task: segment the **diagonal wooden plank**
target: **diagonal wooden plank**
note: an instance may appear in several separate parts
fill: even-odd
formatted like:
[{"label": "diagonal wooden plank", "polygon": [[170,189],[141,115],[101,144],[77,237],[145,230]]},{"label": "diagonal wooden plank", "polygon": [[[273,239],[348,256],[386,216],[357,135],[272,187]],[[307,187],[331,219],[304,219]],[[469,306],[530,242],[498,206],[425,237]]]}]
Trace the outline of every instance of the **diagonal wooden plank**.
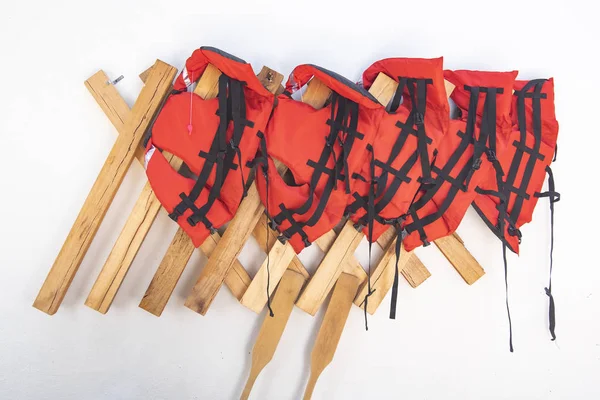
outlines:
[{"label": "diagonal wooden plank", "polygon": [[[155,315],[160,316],[170,297],[194,250],[191,240],[179,229],[161,262],[140,304],[141,308]],[[249,276],[236,257],[232,262],[232,266],[223,280],[237,299],[241,298],[250,282]],[[263,85],[274,93],[279,89],[283,76],[275,71],[264,66],[257,76]],[[210,65],[209,81],[216,83],[212,86],[208,85],[209,90],[201,89],[200,94],[206,96],[215,97],[218,93],[218,78],[221,73],[214,67]],[[221,238],[218,233],[214,233],[201,244],[200,248],[207,257],[211,256]]]},{"label": "diagonal wooden plank", "polygon": [[139,144],[154,115],[159,108],[169,89],[177,70],[164,62],[157,60],[148,79],[148,83],[142,90],[131,111],[130,117],[125,122],[124,134],[119,135],[74,224],[33,305],[36,308],[51,315],[56,313],[120,185],[134,157]]}]

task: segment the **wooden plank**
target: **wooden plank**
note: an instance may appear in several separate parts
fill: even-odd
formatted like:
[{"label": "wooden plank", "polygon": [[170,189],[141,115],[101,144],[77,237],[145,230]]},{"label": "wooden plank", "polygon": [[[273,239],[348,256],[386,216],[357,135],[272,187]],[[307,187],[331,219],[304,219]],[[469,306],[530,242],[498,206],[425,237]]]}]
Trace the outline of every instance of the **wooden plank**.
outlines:
[{"label": "wooden plank", "polygon": [[431,276],[431,274],[423,264],[419,258],[413,253],[404,268],[401,272],[404,277],[411,286],[411,287],[415,288],[417,287]]},{"label": "wooden plank", "polygon": [[[413,288],[417,287],[432,275],[413,251],[412,255],[401,272],[404,277]],[[395,228],[391,227],[378,238],[377,242],[381,247],[385,251],[392,242],[396,236],[396,232]]]},{"label": "wooden plank", "polygon": [[[154,194],[150,184],[146,183],[125,225],[92,288],[85,303],[89,307],[102,313],[107,313],[139,249],[158,213],[161,208],[161,204]],[[126,104],[114,87],[109,96],[103,96],[102,87],[107,80],[101,81],[94,79],[85,83],[105,112],[115,109],[115,105]],[[207,70],[212,71],[207,75],[202,75],[195,89],[195,93],[212,98],[216,97],[214,90],[218,83],[220,72],[211,66]],[[173,168],[178,170],[182,164],[182,160],[169,154],[165,153]],[[124,126],[119,119],[115,119],[109,117],[120,134]],[[138,159],[144,166],[144,157],[143,148],[139,146],[140,154]],[[230,283],[235,286],[233,290],[240,291],[238,281],[230,279]],[[141,74],[144,78],[148,77],[152,67]],[[180,259],[169,254],[168,259],[174,260]],[[238,264],[234,267],[239,271],[242,266]],[[179,240],[174,243],[182,244],[183,240]],[[250,280],[244,269],[245,277]],[[121,106],[122,111],[126,110]]]},{"label": "wooden plank", "polygon": [[[202,315],[206,314],[233,262],[237,258],[249,236],[264,212],[264,208],[255,185],[251,185],[246,197],[241,203],[235,215],[201,273],[201,274],[185,303],[186,307]],[[316,108],[322,107],[331,91],[323,85],[317,80],[312,80],[303,96],[304,101]],[[281,174],[286,168],[279,163],[276,167]]]},{"label": "wooden plank", "polygon": [[[263,213],[259,219],[258,224],[254,228],[253,235],[262,251],[268,253],[269,251],[277,240],[278,232],[274,231],[267,227],[267,219],[266,214]],[[288,268],[304,276],[305,279],[309,279],[310,275],[300,260],[295,255],[288,267]],[[267,228],[269,233],[267,235]]]},{"label": "wooden plank", "polygon": [[[178,229],[176,234],[169,246],[169,250],[163,258],[157,271],[154,276],[139,305],[139,307],[147,311],[156,316],[161,315],[173,291],[195,248],[188,236],[182,229]],[[172,249],[177,249],[177,251],[172,251]]]},{"label": "wooden plank", "polygon": [[[181,238],[172,242],[163,259],[139,306],[155,315],[160,316],[193,252],[193,246],[186,234],[187,241]],[[237,299],[241,299],[250,281],[250,277],[238,260],[234,257],[231,268],[227,272],[223,280]],[[206,98],[215,98],[218,93],[218,79],[222,72],[210,65],[205,69],[206,78],[202,75],[201,80],[206,79],[206,84],[198,84],[195,91]],[[200,245],[201,251],[209,258],[217,248],[221,239],[218,233],[214,233]],[[263,69],[265,76],[260,83],[271,85],[276,90],[283,79],[282,75],[265,67]],[[175,236],[182,236],[181,227]],[[272,81],[266,81],[268,76]]]},{"label": "wooden plank", "polygon": [[290,270],[286,270],[277,288],[271,305],[274,315],[273,317],[266,315],[253,348],[252,357],[251,371],[241,397],[242,400],[248,399],[256,378],[264,368],[272,359],[284,330],[298,295],[306,279],[302,275]]},{"label": "wooden plank", "polygon": [[307,400],[311,398],[317,381],[320,375],[326,367],[330,364],[332,360],[338,345],[355,295],[358,288],[359,282],[354,276],[344,273],[342,273],[337,282],[321,326],[316,338],[311,355],[311,369],[309,381],[305,390],[304,399]]},{"label": "wooden plank", "polygon": [[[348,259],[354,258],[354,253],[364,235],[360,232],[354,229],[351,221],[347,221],[344,227],[338,236],[334,244],[327,253],[313,276],[301,294],[296,304],[299,308],[314,316],[335,284],[342,271],[343,266]],[[342,243],[336,247],[336,243]],[[333,264],[330,260],[334,260]]]},{"label": "wooden plank", "polygon": [[159,108],[171,85],[177,70],[164,62],[157,60],[148,79],[148,84],[144,86],[131,111],[130,117],[125,122],[124,134],[119,135],[72,228],[33,305],[40,310],[51,315],[57,311],[116,193],[134,157],[139,144],[154,115]]},{"label": "wooden plank", "polygon": [[[257,313],[260,313],[267,302],[267,287],[269,296],[273,293],[288,266],[296,255],[294,249],[287,243],[284,244],[277,240],[272,247],[269,253],[241,300],[242,304]],[[269,268],[267,264],[272,264],[275,267]]]},{"label": "wooden plank", "polygon": [[484,275],[486,273],[481,266],[466,248],[462,240],[456,232],[455,232],[450,235],[436,240],[434,243],[461,276],[467,284],[471,285]]}]

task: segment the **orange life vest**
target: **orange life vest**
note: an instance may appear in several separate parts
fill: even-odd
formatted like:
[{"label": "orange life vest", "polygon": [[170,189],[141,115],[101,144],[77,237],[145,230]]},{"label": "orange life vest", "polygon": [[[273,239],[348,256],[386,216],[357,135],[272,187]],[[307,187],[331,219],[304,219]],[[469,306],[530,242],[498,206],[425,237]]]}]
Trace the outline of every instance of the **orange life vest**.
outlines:
[{"label": "orange life vest", "polygon": [[[369,241],[369,262],[372,242],[376,241],[380,235],[392,225],[401,226],[420,185],[431,185],[432,179],[430,166],[435,149],[447,130],[449,121],[449,110],[444,83],[442,58],[428,59],[392,58],[379,61],[370,66],[363,74],[363,83],[366,89],[370,88],[379,73],[383,73],[399,83],[387,113],[383,114],[372,149],[370,158],[365,160],[360,178],[364,181],[356,185],[357,189],[353,194],[354,199],[347,209],[357,229],[362,229]],[[398,286],[398,268],[396,267],[392,295],[390,317],[395,318],[396,303]],[[398,245],[396,254],[398,260],[400,249]],[[369,290],[364,303],[368,303]]]},{"label": "orange life vest", "polygon": [[[281,233],[280,240],[288,240],[297,253],[339,223],[355,189],[357,180],[353,173],[359,172],[367,155],[367,146],[372,143],[380,119],[385,110],[372,96],[361,87],[335,73],[314,65],[301,65],[294,69],[286,84],[286,92],[278,97],[278,102],[267,127],[262,157],[256,160],[261,164],[261,170],[256,175],[256,184],[273,226]],[[291,98],[291,94],[306,84],[314,76],[332,90],[330,103],[319,110],[310,105]],[[273,159],[280,161],[290,169],[286,180],[277,172]]]},{"label": "orange life vest", "polygon": [[[185,67],[175,81],[173,93],[169,96],[154,123],[147,145],[146,162],[148,179],[157,197],[172,219],[176,221],[190,237],[196,247],[203,243],[209,234],[232,218],[246,190],[245,186],[250,170],[246,163],[255,156],[260,141],[259,136],[265,128],[274,104],[275,97],[263,87],[255,75],[251,65],[238,58],[214,48],[202,47],[194,52],[186,61]],[[219,92],[217,98],[205,100],[191,91],[191,86],[203,73],[210,62],[223,73],[219,78]],[[184,174],[173,169],[163,154],[164,150],[182,159],[189,173]]]},{"label": "orange life vest", "polygon": [[448,132],[440,143],[432,171],[433,183],[420,194],[412,206],[404,228],[405,232],[404,246],[408,251],[454,232],[477,194],[475,189],[479,183],[490,175],[495,176],[502,173],[496,156],[504,151],[511,128],[510,116],[512,92],[517,72],[445,71],[445,78],[456,86],[451,96],[461,113],[460,119],[451,120]]},{"label": "orange life vest", "polygon": [[[502,241],[505,246],[518,254],[522,234],[519,229],[522,225],[531,221],[534,208],[539,197],[549,197],[551,216],[550,275],[546,293],[549,298],[549,329],[552,339],[555,340],[555,308],[551,284],[553,239],[554,205],[561,197],[555,190],[554,178],[550,166],[556,153],[556,146],[558,131],[558,123],[555,118],[554,99],[554,79],[537,79],[530,81],[519,81],[515,83],[512,107],[512,130],[508,139],[507,150],[497,156],[505,175],[500,184],[492,175],[480,183],[476,190],[478,194],[473,203],[474,208],[490,228]],[[549,177],[548,192],[541,192],[546,173]],[[504,215],[503,222],[500,221],[500,215]]]},{"label": "orange life vest", "polygon": [[[383,114],[373,146],[373,163],[369,159],[363,164],[362,175],[364,182],[356,185],[357,189],[353,194],[354,200],[348,207],[352,220],[363,229],[370,241],[374,241],[398,219],[405,215],[421,183],[427,184],[432,180],[430,166],[434,151],[447,129],[449,116],[442,66],[442,58],[428,59],[394,58],[379,61],[370,66],[363,74],[363,83],[366,89],[370,87],[379,73],[384,73],[399,84],[388,112]],[[373,231],[371,236],[368,232],[368,212],[370,184],[374,184],[373,221]],[[371,168],[374,169],[375,180],[371,179]]]}]

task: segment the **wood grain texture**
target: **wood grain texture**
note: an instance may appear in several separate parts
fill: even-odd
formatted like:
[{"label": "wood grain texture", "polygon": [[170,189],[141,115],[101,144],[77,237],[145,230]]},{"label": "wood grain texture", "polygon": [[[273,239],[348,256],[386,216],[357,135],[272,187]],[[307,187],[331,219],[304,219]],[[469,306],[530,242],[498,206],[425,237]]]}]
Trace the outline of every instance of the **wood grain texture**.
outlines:
[{"label": "wood grain texture", "polygon": [[164,62],[157,60],[148,79],[148,84],[144,86],[131,111],[130,117],[125,121],[124,134],[119,135],[78,216],[33,305],[36,308],[51,315],[57,311],[121,183],[134,157],[144,133],[168,92],[177,70]]},{"label": "wood grain texture", "polygon": [[297,302],[297,306],[309,314],[314,315],[325,300],[336,281],[342,272],[342,267],[347,260],[354,259],[354,252],[365,235],[353,228],[353,222],[348,220],[332,246],[326,254],[315,273],[306,286],[300,296]]},{"label": "wood grain texture", "polygon": [[259,269],[241,300],[242,305],[259,314],[267,303],[267,287],[269,297],[273,292],[296,254],[294,250],[288,243],[284,244],[277,240],[271,248],[267,257]]},{"label": "wood grain texture", "polygon": [[161,315],[169,299],[195,248],[187,234],[180,228],[179,228],[170,244],[169,249],[163,258],[156,273],[155,274],[140,303],[139,307],[147,311],[156,316]]},{"label": "wood grain texture", "polygon": [[292,310],[297,297],[306,279],[302,275],[290,270],[286,270],[277,288],[271,305],[274,315],[273,317],[266,315],[254,345],[252,355],[251,371],[240,399],[247,400],[257,377],[264,368],[272,359],[282,335]]},{"label": "wood grain texture", "polygon": [[[264,212],[264,208],[255,185],[251,185],[246,197],[241,203],[234,217],[230,222],[224,234],[204,268],[192,291],[186,300],[185,306],[202,315],[206,314],[233,262],[237,258],[249,236]],[[329,93],[317,85],[321,82],[312,80],[318,83],[310,83],[304,96],[313,107],[322,107],[326,100],[324,93]],[[281,174],[285,171],[285,167],[280,163],[276,163],[276,167]],[[312,94],[318,90],[320,97]]]},{"label": "wood grain texture", "polygon": [[311,398],[317,381],[322,372],[332,361],[343,331],[352,303],[357,291],[359,283],[358,279],[351,275],[342,272],[336,284],[329,304],[326,311],[323,321],[316,338],[311,355],[311,369],[310,376],[303,399],[307,400]]},{"label": "wood grain texture", "polygon": [[[267,226],[267,219],[266,214],[263,213],[260,218],[258,224],[254,228],[252,233],[262,251],[268,253],[270,249],[277,240],[278,232],[274,231]],[[310,275],[296,255],[294,256],[291,262],[288,266],[288,268],[302,275],[307,279],[309,279]]]},{"label": "wood grain texture", "polygon": [[465,247],[463,241],[456,232],[455,232],[450,235],[436,240],[435,244],[462,277],[466,283],[470,285],[474,283],[485,274],[485,271],[477,261]]}]

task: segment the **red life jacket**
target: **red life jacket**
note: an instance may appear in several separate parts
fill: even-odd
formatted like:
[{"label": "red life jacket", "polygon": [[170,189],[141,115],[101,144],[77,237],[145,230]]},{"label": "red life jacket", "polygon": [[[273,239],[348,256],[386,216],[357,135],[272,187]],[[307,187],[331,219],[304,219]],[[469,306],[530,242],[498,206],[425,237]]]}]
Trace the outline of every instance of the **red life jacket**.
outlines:
[{"label": "red life jacket", "polygon": [[[202,47],[193,53],[175,82],[173,94],[169,96],[154,123],[147,147],[146,159],[148,179],[156,196],[169,214],[190,237],[197,248],[209,234],[232,218],[245,192],[245,185],[250,169],[247,165],[248,160],[253,159],[259,145],[259,132],[264,130],[274,104],[274,95],[267,91],[256,77],[250,64],[238,58],[214,48]],[[209,63],[220,70],[218,98],[205,100],[190,91],[190,87],[203,73]],[[167,151],[183,160],[191,173],[184,174],[173,169],[161,151]]]},{"label": "red life jacket", "polygon": [[[278,96],[278,102],[267,127],[263,149],[263,157],[256,160],[262,165],[261,172],[256,174],[256,184],[267,213],[272,221],[271,225],[281,233],[280,240],[288,240],[297,253],[339,223],[356,185],[356,179],[353,174],[360,171],[367,153],[367,145],[371,144],[384,109],[368,92],[340,75],[313,65],[300,65],[293,70],[286,84],[286,94]],[[332,90],[330,103],[318,110],[308,104],[292,99],[289,95],[306,84],[313,76]],[[289,168],[288,181],[281,177],[275,167],[274,158]]]},{"label": "red life jacket", "polygon": [[512,130],[509,137],[507,150],[498,159],[506,175],[503,181],[503,201],[507,201],[506,218],[503,234],[498,229],[498,221],[500,198],[490,193],[498,192],[497,181],[491,176],[480,184],[476,190],[480,193],[475,198],[473,206],[493,232],[514,252],[518,254],[521,235],[519,228],[530,221],[547,173],[551,174],[550,165],[554,157],[558,132],[558,123],[555,118],[554,103],[553,80],[540,79],[529,81],[516,81],[512,105]]},{"label": "red life jacket", "polygon": [[450,121],[449,129],[440,144],[432,170],[433,183],[425,187],[412,206],[404,228],[405,232],[404,246],[408,252],[421,245],[427,245],[432,241],[448,235],[456,230],[468,207],[477,195],[475,189],[479,183],[490,175],[497,176],[502,174],[496,156],[504,151],[511,128],[510,115],[512,92],[517,72],[445,71],[445,78],[456,86],[451,96],[460,111],[462,117]]},{"label": "red life jacket", "polygon": [[[357,184],[357,189],[353,194],[354,199],[347,209],[357,229],[362,229],[369,241],[369,261],[370,263],[371,244],[392,225],[401,226],[420,186],[432,184],[432,178],[430,165],[434,151],[447,130],[449,121],[449,109],[444,82],[442,58],[426,59],[393,58],[376,62],[363,73],[363,82],[366,89],[370,87],[379,73],[384,73],[397,82],[398,86],[388,112],[383,114],[370,156],[363,164],[363,169],[360,176],[363,181]],[[395,318],[399,271],[396,264],[390,311],[390,318]],[[371,293],[370,288],[365,298],[365,322],[368,299]],[[400,238],[396,251],[396,262],[400,255]]]},{"label": "red life jacket", "polygon": [[[357,184],[357,189],[353,194],[354,200],[348,207],[352,220],[359,226],[364,226],[363,231],[372,243],[399,218],[405,215],[421,183],[431,182],[430,166],[434,150],[448,128],[449,114],[442,67],[444,59],[424,59],[394,58],[379,61],[370,66],[363,74],[363,83],[366,89],[370,87],[379,73],[384,73],[399,84],[390,106],[389,112],[383,114],[373,147],[372,162],[369,158],[363,165],[362,175],[365,179]],[[367,213],[371,184],[374,184],[373,221],[373,231],[371,236],[368,232],[368,217]],[[373,168],[376,179],[372,179],[371,168]]]},{"label": "red life jacket", "polygon": [[[555,340],[555,307],[551,289],[552,256],[553,244],[554,203],[561,199],[555,188],[554,179],[550,165],[556,153],[556,144],[558,132],[558,123],[555,118],[553,80],[538,79],[530,81],[519,81],[515,83],[512,107],[512,130],[509,137],[506,151],[499,155],[498,159],[505,173],[504,179],[499,182],[491,176],[486,180],[481,182],[476,189],[478,193],[473,203],[474,208],[490,228],[502,241],[505,246],[518,253],[522,234],[519,229],[522,225],[531,221],[534,208],[539,197],[549,197],[551,217],[550,274],[548,287],[544,289],[549,299],[549,329],[552,339]],[[546,173],[549,177],[549,191],[541,192]]]}]

